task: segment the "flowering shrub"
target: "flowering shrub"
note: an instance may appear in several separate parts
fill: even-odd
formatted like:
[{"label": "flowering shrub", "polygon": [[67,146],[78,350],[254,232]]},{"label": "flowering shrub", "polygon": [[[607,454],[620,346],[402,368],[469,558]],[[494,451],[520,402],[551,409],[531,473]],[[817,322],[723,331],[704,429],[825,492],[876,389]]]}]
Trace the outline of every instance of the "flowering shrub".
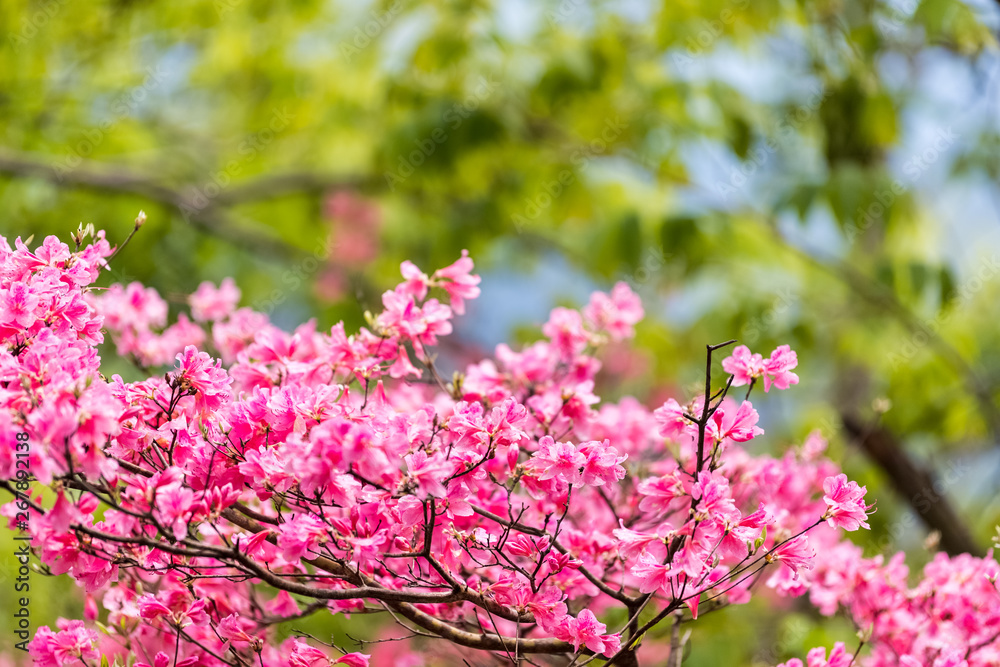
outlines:
[{"label": "flowering shrub", "polygon": [[[112,252],[102,233],[76,251],[50,236],[36,250],[0,239],[0,480],[18,499],[3,508],[12,526],[28,523],[33,551],[52,573],[71,575],[87,594],[86,617],[39,630],[29,646],[36,665],[123,664],[289,667],[369,664],[369,656],[299,636],[279,642],[274,626],[306,615],[383,613],[433,651],[435,638],[511,660],[634,663],[643,635],[660,623],[679,624],[755,595],[807,596],[822,614],[848,613],[871,646],[863,665],[992,665],[1000,659],[996,561],[938,555],[914,589],[900,557],[867,559],[842,533],[868,527],[865,491],[822,455],[826,444],[817,434],[783,456],[751,455],[744,445],[763,434],[749,397],[758,379],[766,392],[797,384],[795,352],[782,345],[766,359],[740,345],[722,363],[729,381],[713,381],[712,369],[727,344],[708,346],[704,391],[682,403],[672,399],[652,412],[633,399],[603,404],[593,392],[601,345],[630,337],[644,310],[626,284],[593,296],[583,311],[557,308],[542,329],[546,339],[518,351],[501,344],[494,354],[444,382],[434,364],[433,347],[480,288],[468,255],[429,275],[407,261],[401,267],[404,282],[382,296],[384,309],[351,336],[341,323],[322,333],[310,321],[289,334],[250,309],[240,309],[236,284],[203,285],[189,298],[190,312],[168,325],[168,306],[154,290],[137,285],[91,288]],[[103,376],[96,348],[108,332],[121,355],[143,368],[173,365],[136,383]],[[858,656],[841,645],[808,653],[808,665],[847,666]],[[31,480],[50,487],[51,493],[31,495]]]}]

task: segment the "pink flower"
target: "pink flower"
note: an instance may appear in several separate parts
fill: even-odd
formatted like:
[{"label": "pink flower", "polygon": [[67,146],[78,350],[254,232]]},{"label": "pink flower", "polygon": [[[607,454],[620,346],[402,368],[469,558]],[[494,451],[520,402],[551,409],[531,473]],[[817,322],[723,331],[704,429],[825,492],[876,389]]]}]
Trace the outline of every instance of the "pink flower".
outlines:
[{"label": "pink flower", "polygon": [[634,336],[633,326],[643,318],[644,313],[640,298],[630,288],[627,283],[619,282],[614,287],[609,295],[601,292],[595,292],[591,295],[589,304],[583,309],[583,314],[588,323],[596,332],[607,332],[612,340],[619,341]]},{"label": "pink flower", "polygon": [[140,617],[144,619],[151,620],[160,617],[170,617],[172,614],[171,610],[163,603],[158,600],[155,596],[148,594],[143,596],[137,601]]},{"label": "pink flower", "polygon": [[480,294],[479,284],[481,280],[480,276],[471,274],[474,267],[473,261],[469,258],[467,250],[463,250],[461,258],[457,260],[452,264],[435,272],[433,276],[444,290],[448,293],[451,307],[456,314],[464,314],[465,310],[464,304],[465,300],[477,298]]},{"label": "pink flower", "polygon": [[261,500],[268,500],[274,492],[283,493],[291,487],[295,480],[294,476],[288,472],[285,463],[278,456],[273,449],[249,449],[245,455],[245,461],[238,465],[238,469],[246,478]]},{"label": "pink flower", "polygon": [[329,667],[330,661],[327,655],[321,651],[297,639],[293,640],[293,647],[288,659],[290,667]]},{"label": "pink flower", "polygon": [[175,484],[171,484],[157,489],[156,500],[156,516],[159,521],[171,529],[175,539],[181,540],[187,536],[187,525],[193,517],[195,504],[195,493],[191,488]]},{"label": "pink flower", "polygon": [[82,660],[95,661],[100,659],[100,654],[95,647],[98,637],[97,632],[87,629],[82,621],[78,620],[69,621],[61,619],[58,622],[59,632],[54,632],[48,627],[39,627],[29,644],[28,648],[34,664],[43,667],[62,667]]},{"label": "pink flower", "polygon": [[279,531],[277,545],[282,551],[283,558],[290,562],[294,562],[307,555],[314,555],[320,545],[327,541],[327,526],[320,520],[312,515],[304,514],[297,514],[290,520],[283,523],[278,527]]},{"label": "pink flower", "polygon": [[843,642],[837,642],[830,654],[829,659],[826,658],[826,649],[822,647],[811,649],[807,655],[807,667],[849,667],[853,659],[852,655],[848,653]]},{"label": "pink flower", "polygon": [[36,322],[36,309],[39,304],[39,299],[25,283],[14,283],[8,288],[0,290],[0,324],[22,329],[28,329]]},{"label": "pink flower", "polygon": [[377,317],[377,325],[389,335],[395,335],[412,342],[420,354],[423,345],[434,345],[437,341],[437,336],[450,334],[452,328],[451,323],[452,309],[432,298],[423,303],[422,307],[416,305],[412,296],[405,289],[403,285],[394,290],[386,291],[383,295],[382,299],[385,310]]},{"label": "pink flower", "polygon": [[539,442],[539,448],[526,465],[535,475],[541,481],[557,478],[561,479],[570,484],[579,484],[582,478],[580,469],[586,464],[588,459],[586,455],[578,451],[573,444],[565,442],[555,442],[551,436],[544,436]]},{"label": "pink flower", "polygon": [[631,572],[639,581],[639,589],[641,593],[646,594],[668,589],[670,579],[680,572],[674,571],[660,559],[648,552],[643,552],[639,557],[638,563],[632,567]]},{"label": "pink flower", "polygon": [[573,644],[574,650],[579,651],[582,644],[597,653],[610,657],[620,648],[620,635],[605,635],[606,625],[599,622],[589,609],[583,609],[576,618],[566,617],[555,629],[555,637]]},{"label": "pink flower", "polygon": [[[90,289],[111,249],[101,235],[78,253],[50,237],[37,251],[0,239],[0,476],[18,486],[59,481],[48,495],[31,489],[0,508],[10,527],[23,530],[34,553],[53,574],[70,574],[86,593],[82,617],[93,623],[103,602],[115,642],[67,620],[39,631],[29,647],[34,662],[45,667],[96,665],[98,656],[147,667],[199,667],[214,654],[268,667],[362,667],[369,655],[336,653],[264,631],[271,622],[308,613],[304,598],[321,598],[320,607],[344,615],[376,608],[375,599],[411,600],[415,611],[461,630],[516,635],[516,624],[489,618],[494,602],[510,613],[535,615],[530,641],[563,640],[562,647],[610,657],[622,646],[595,614],[621,614],[616,595],[657,594],[656,607],[682,601],[696,618],[700,601],[749,602],[758,579],[744,567],[761,556],[776,564],[766,584],[780,596],[804,596],[823,616],[841,613],[871,636],[859,664],[901,667],[983,667],[1000,663],[999,565],[993,557],[937,554],[912,578],[902,555],[868,558],[837,529],[867,528],[866,490],[840,473],[817,436],[781,457],[752,453],[737,445],[762,433],[751,403],[727,400],[708,423],[709,462],[692,462],[698,432],[688,415],[702,416],[705,396],[684,405],[669,400],[654,413],[633,398],[596,406],[600,361],[585,353],[592,344],[629,337],[642,312],[638,298],[624,284],[592,297],[583,313],[557,308],[545,326],[546,339],[515,351],[498,344],[494,360],[456,359],[470,371],[447,384],[388,380],[426,372],[435,351],[424,349],[451,329],[452,308],[428,296],[432,288],[447,291],[457,312],[480,290],[468,255],[430,276],[404,261],[403,284],[384,296],[385,311],[350,336],[342,324],[321,332],[312,321],[285,332],[248,308],[234,311],[240,295],[231,281],[201,285],[190,301],[196,322],[181,315],[169,322],[166,302],[141,284]],[[795,353],[783,345],[765,359],[741,346],[724,363],[736,383],[785,388],[797,382]],[[102,328],[140,365],[178,363],[174,371],[127,383],[101,361]],[[851,656],[841,645],[808,653],[808,667],[847,667]],[[201,349],[206,333],[201,321],[209,321],[221,363]],[[384,644],[377,646],[376,664],[398,662]],[[119,565],[133,570],[119,579]]]},{"label": "pink flower", "polygon": [[698,512],[711,520],[723,522],[728,521],[732,522],[738,520],[739,514],[732,497],[728,479],[717,473],[703,471],[698,475],[698,480],[693,486],[690,493],[692,497],[698,500],[697,507]]},{"label": "pink flower", "polygon": [[871,529],[866,520],[869,510],[874,506],[866,506],[864,500],[866,492],[866,487],[860,487],[855,481],[848,481],[847,476],[843,474],[825,478],[823,485],[825,493],[823,499],[828,508],[824,516],[831,527],[840,527],[850,531],[854,531],[861,527]]},{"label": "pink flower", "polygon": [[664,404],[653,413],[656,420],[660,425],[659,434],[665,437],[671,438],[675,438],[686,430],[693,430],[697,431],[697,427],[688,419],[684,416],[685,412],[685,408],[678,403],[675,399],[672,398],[667,400]]},{"label": "pink flower", "polygon": [[[526,606],[530,612],[534,614],[535,618],[546,632],[554,632],[554,630],[567,614],[567,608],[564,602],[565,594],[557,587],[550,584],[542,587],[540,591],[532,596]],[[530,593],[530,589],[525,592]]]},{"label": "pink flower", "polygon": [[602,442],[594,441],[581,444],[578,451],[586,457],[586,461],[583,467],[583,484],[595,486],[604,486],[624,479],[626,472],[625,468],[620,465],[629,457],[624,454],[619,456],[617,448],[610,446],[610,441],[606,439]]},{"label": "pink flower", "polygon": [[217,289],[211,282],[206,281],[201,283],[196,291],[189,298],[193,320],[200,322],[223,320],[234,312],[238,304],[241,294],[240,290],[236,286],[232,278],[225,278]]},{"label": "pink flower", "polygon": [[139,282],[134,282],[123,288],[120,284],[111,285],[107,290],[95,297],[94,302],[98,310],[105,318],[105,323],[111,330],[122,331],[130,329],[136,332],[162,328],[165,325],[168,313],[167,305],[154,288],[144,288]]},{"label": "pink flower", "polygon": [[506,397],[501,404],[493,408],[486,418],[485,427],[492,439],[494,444],[498,446],[506,446],[528,438],[527,433],[522,429],[527,421],[528,409],[512,397]]},{"label": "pink flower", "polygon": [[206,624],[209,619],[205,610],[206,602],[202,599],[191,601],[186,591],[174,591],[158,594],[164,598],[165,602],[151,594],[144,595],[137,600],[138,609],[140,617],[147,620],[154,620],[161,617],[165,618],[171,625],[182,628],[191,625],[201,626]]},{"label": "pink flower", "polygon": [[219,636],[239,647],[250,646],[254,651],[258,650],[262,647],[263,641],[260,637],[248,634],[248,630],[253,632],[255,624],[248,619],[243,619],[237,614],[231,614],[221,620],[216,628]]},{"label": "pink flower", "polygon": [[654,534],[643,533],[625,528],[620,519],[621,528],[613,530],[614,537],[620,541],[618,547],[620,556],[627,560],[643,553],[649,545],[663,542],[662,538]]},{"label": "pink flower", "polygon": [[570,360],[584,350],[590,340],[590,335],[585,331],[580,313],[578,311],[560,307],[552,310],[549,319],[542,327],[543,334],[548,337],[562,359]]},{"label": "pink flower", "polygon": [[194,393],[197,408],[201,411],[216,411],[233,397],[228,386],[234,381],[221,366],[221,360],[212,363],[212,359],[206,352],[200,352],[193,346],[187,346],[182,353],[177,355],[175,379],[179,387]]},{"label": "pink flower", "polygon": [[764,363],[761,354],[752,354],[748,347],[743,344],[734,349],[732,355],[724,359],[722,363],[723,369],[734,377],[732,385],[737,387],[746,385],[762,375],[764,370]]},{"label": "pink flower", "polygon": [[512,554],[524,557],[530,557],[549,548],[549,541],[545,538],[532,538],[523,534],[519,534],[506,542],[507,550]]},{"label": "pink flower", "polygon": [[787,389],[790,385],[799,383],[798,375],[790,371],[797,366],[797,354],[787,345],[782,345],[773,351],[769,359],[764,362],[764,388],[766,393],[772,385],[779,389]]},{"label": "pink flower", "polygon": [[764,389],[767,393],[772,385],[779,389],[787,389],[790,385],[798,383],[799,377],[790,370],[797,366],[797,354],[787,345],[778,346],[771,354],[769,359],[764,360],[760,354],[752,354],[747,347],[741,345],[734,349],[732,355],[723,360],[722,364],[725,371],[734,376],[733,386],[742,386],[762,377],[764,381]]},{"label": "pink flower", "polygon": [[[159,651],[154,657],[154,664],[151,666],[149,664],[140,661],[135,663],[134,667],[168,667],[172,664],[172,662],[169,656],[165,652]],[[177,665],[181,665],[180,661]]]},{"label": "pink flower", "polygon": [[758,510],[740,519],[734,526],[731,521],[727,521],[723,524],[727,530],[718,548],[718,553],[726,558],[740,559],[748,554],[748,543],[752,543],[762,535],[761,527],[775,523],[775,518],[766,509],[762,503]]},{"label": "pink flower", "polygon": [[401,263],[400,268],[401,274],[406,281],[399,286],[403,292],[413,296],[416,300],[421,301],[427,296],[430,281],[427,275],[414,264],[407,259]]},{"label": "pink flower", "polygon": [[441,498],[447,497],[448,492],[443,483],[453,472],[454,466],[438,454],[429,457],[424,450],[419,450],[404,457],[410,477],[416,481],[423,497],[431,496]]},{"label": "pink flower", "polygon": [[684,493],[683,486],[675,472],[658,478],[647,479],[639,483],[637,490],[642,499],[639,505],[639,510],[656,514],[665,513],[670,507],[673,500]]},{"label": "pink flower", "polygon": [[728,410],[724,407],[720,407],[713,413],[709,427],[710,435],[719,441],[728,438],[736,442],[744,442],[764,433],[763,429],[756,426],[759,416],[749,401],[743,401],[736,411]]},{"label": "pink flower", "polygon": [[767,554],[766,558],[768,562],[780,561],[786,564],[797,576],[800,569],[812,569],[816,553],[811,547],[805,536],[799,536],[791,540],[783,543]]}]

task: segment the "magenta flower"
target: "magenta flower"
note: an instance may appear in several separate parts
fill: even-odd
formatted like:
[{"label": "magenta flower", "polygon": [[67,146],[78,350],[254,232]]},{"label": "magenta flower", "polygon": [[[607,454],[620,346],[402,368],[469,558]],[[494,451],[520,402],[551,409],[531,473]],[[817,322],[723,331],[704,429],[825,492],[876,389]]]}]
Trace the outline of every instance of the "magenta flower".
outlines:
[{"label": "magenta flower", "polygon": [[627,283],[619,282],[613,288],[610,294],[595,292],[591,295],[589,304],[583,309],[583,315],[589,325],[597,332],[606,332],[613,341],[621,341],[634,335],[634,325],[644,317],[644,311],[640,299],[631,289]]},{"label": "magenta flower", "polygon": [[[807,656],[807,660],[806,667],[849,667],[853,659],[851,654],[847,651],[843,642],[837,642],[830,654],[829,659],[826,656],[826,649],[821,647],[810,650]],[[776,667],[803,667],[803,662],[795,657],[787,662]],[[905,656],[901,659],[899,664],[905,667],[911,667],[906,661]],[[913,667],[917,667],[921,664],[915,662]]]},{"label": "magenta flower", "polygon": [[850,531],[854,531],[861,527],[871,529],[866,520],[869,512],[873,506],[867,506],[864,501],[867,487],[860,487],[855,481],[848,481],[847,476],[843,474],[825,478],[823,484],[824,494],[823,499],[828,507],[824,517],[831,527],[840,527]]},{"label": "magenta flower", "polygon": [[257,651],[262,647],[263,641],[261,637],[248,634],[254,630],[254,623],[235,614],[232,614],[219,621],[217,628],[219,636],[231,643],[238,648],[249,647],[253,650]]},{"label": "magenta flower", "polygon": [[620,648],[620,636],[604,634],[607,628],[605,624],[599,622],[592,612],[588,609],[583,609],[576,618],[567,617],[555,629],[555,636],[573,644],[574,650],[579,651],[581,646],[585,646],[595,652],[610,657]]},{"label": "magenta flower", "polygon": [[801,569],[812,569],[816,553],[809,544],[806,536],[799,536],[783,543],[767,554],[766,558],[768,562],[780,561],[789,567],[796,576]]},{"label": "magenta flower", "polygon": [[86,628],[83,621],[77,620],[67,621],[62,619],[58,622],[59,632],[54,632],[47,627],[39,627],[28,647],[34,664],[43,667],[61,667],[81,661],[95,661],[100,659],[100,654],[95,647],[98,637],[97,632]]},{"label": "magenta flower", "polygon": [[545,436],[539,442],[539,448],[527,465],[539,480],[543,481],[558,478],[571,485],[581,483],[582,477],[581,470],[588,460],[588,456],[579,451],[573,444],[565,442],[556,442],[549,436]]},{"label": "magenta flower", "polygon": [[765,393],[772,385],[779,389],[787,389],[790,385],[799,383],[798,375],[790,371],[797,366],[797,354],[787,345],[782,345],[775,349],[768,360],[764,362],[764,369],[763,373]]},{"label": "magenta flower", "polygon": [[286,521],[280,527],[277,544],[282,551],[282,557],[289,562],[295,562],[304,557],[314,555],[318,548],[329,539],[327,533],[327,526],[317,518],[308,514],[298,514]]},{"label": "magenta flower", "polygon": [[175,377],[179,386],[194,393],[196,405],[201,412],[214,411],[231,399],[230,385],[234,379],[221,367],[222,361],[218,360],[213,364],[212,359],[207,353],[198,351],[194,346],[188,346],[177,357]]},{"label": "magenta flower", "polygon": [[408,260],[404,260],[400,266],[400,270],[401,274],[405,280],[402,286],[402,291],[414,297],[417,301],[421,301],[427,296],[430,280],[427,275],[414,264]]},{"label": "magenta flower", "polygon": [[442,483],[453,473],[454,466],[439,455],[430,456],[421,449],[404,457],[410,477],[415,480],[422,495],[443,498],[449,493]]},{"label": "magenta flower", "polygon": [[617,448],[610,446],[610,440],[606,439],[602,442],[593,441],[579,445],[579,452],[586,457],[582,473],[582,479],[584,484],[595,486],[602,486],[615,483],[623,479],[627,472],[621,464],[628,458],[627,454],[619,455]]},{"label": "magenta flower", "polygon": [[674,571],[660,559],[648,552],[644,552],[639,556],[638,563],[631,568],[631,574],[638,579],[640,592],[646,594],[668,589],[670,579],[680,572]]},{"label": "magenta flower", "polygon": [[469,258],[467,250],[463,250],[461,258],[457,260],[452,264],[435,272],[433,277],[449,295],[451,308],[459,315],[464,314],[465,310],[465,300],[477,298],[480,294],[479,284],[481,279],[479,275],[470,274],[474,267],[473,259]]},{"label": "magenta flower", "polygon": [[236,286],[232,278],[225,278],[217,288],[210,282],[206,281],[201,283],[196,291],[189,298],[192,316],[196,322],[201,322],[223,320],[234,312],[239,302],[241,292]]},{"label": "magenta flower", "polygon": [[554,308],[551,313],[549,319],[542,327],[542,333],[547,337],[563,359],[569,361],[582,352],[590,341],[591,335],[584,329],[582,317],[578,311],[565,308]]},{"label": "magenta flower", "polygon": [[320,650],[313,647],[295,638],[288,660],[290,667],[329,667],[331,661],[329,657]]},{"label": "magenta flower", "polygon": [[720,442],[728,438],[736,442],[744,442],[764,433],[763,429],[756,426],[759,416],[749,401],[743,401],[736,410],[728,409],[724,406],[718,408],[713,414],[709,426],[710,435],[716,440]]},{"label": "magenta flower", "polygon": [[759,378],[763,378],[765,393],[773,386],[779,389],[787,389],[790,385],[798,383],[799,379],[795,373],[791,372],[797,365],[797,354],[787,345],[781,345],[772,352],[769,359],[764,360],[760,354],[754,354],[745,346],[741,345],[734,349],[732,355],[724,359],[722,363],[724,370],[734,376],[733,386],[742,386],[750,383]]},{"label": "magenta flower", "polygon": [[752,353],[746,345],[740,345],[734,349],[731,355],[723,360],[722,365],[726,372],[734,376],[733,385],[737,387],[746,385],[762,375],[764,370],[764,363],[761,355]]},{"label": "magenta flower", "polygon": [[21,283],[14,283],[8,288],[0,290],[0,325],[5,325],[14,328],[27,329],[33,325],[37,319],[36,310],[40,302],[38,296],[34,294],[27,284]]}]

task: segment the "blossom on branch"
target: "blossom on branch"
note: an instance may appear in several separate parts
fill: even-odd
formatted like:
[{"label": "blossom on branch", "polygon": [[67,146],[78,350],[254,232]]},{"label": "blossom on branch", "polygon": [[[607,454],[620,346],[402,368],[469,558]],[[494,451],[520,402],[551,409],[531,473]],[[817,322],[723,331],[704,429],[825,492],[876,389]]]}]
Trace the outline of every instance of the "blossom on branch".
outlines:
[{"label": "blossom on branch", "polygon": [[[892,615],[919,617],[941,629],[933,640],[876,629],[866,667],[894,666],[896,651],[925,665],[964,646],[968,667],[996,664],[1000,611],[995,584],[999,568],[993,559],[936,557],[912,590],[901,560],[864,559],[842,531],[868,527],[864,488],[846,478],[814,439],[781,455],[751,454],[742,444],[764,436],[752,403],[729,396],[729,388],[763,379],[764,390],[797,384],[795,352],[782,345],[767,360],[739,346],[723,364],[733,384],[709,376],[704,393],[671,399],[654,411],[631,397],[613,403],[598,396],[602,350],[632,336],[644,312],[637,296],[624,283],[592,296],[582,311],[559,307],[542,326],[543,339],[519,349],[506,346],[443,379],[431,349],[480,290],[468,253],[430,275],[406,261],[401,284],[384,292],[381,311],[352,333],[342,323],[321,332],[312,320],[288,332],[239,304],[235,283],[202,284],[172,324],[162,297],[143,285],[92,287],[112,251],[101,233],[75,253],[52,236],[35,250],[0,239],[0,477],[14,499],[1,510],[13,527],[27,514],[31,551],[52,573],[73,577],[89,596],[85,618],[39,630],[30,646],[35,663],[55,667],[108,657],[109,663],[198,666],[323,667],[368,665],[367,643],[354,653],[304,637],[281,638],[278,627],[303,616],[382,614],[405,625],[430,665],[444,640],[486,655],[528,657],[535,663],[631,653],[647,634],[646,619],[693,618],[757,596],[759,579],[781,596],[805,596],[825,615],[843,608],[861,627]],[[105,374],[97,348],[108,334],[118,352],[144,370],[134,382]],[[94,632],[97,603],[108,611],[104,632]],[[808,657],[834,666],[842,652]],[[51,486],[51,493],[31,492],[34,484]]]}]

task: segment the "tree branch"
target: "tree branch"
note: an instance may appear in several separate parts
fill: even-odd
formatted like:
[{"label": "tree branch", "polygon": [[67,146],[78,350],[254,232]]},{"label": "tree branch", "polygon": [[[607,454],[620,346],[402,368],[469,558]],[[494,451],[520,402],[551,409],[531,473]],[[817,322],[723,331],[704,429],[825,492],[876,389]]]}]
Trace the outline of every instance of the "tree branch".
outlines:
[{"label": "tree branch", "polygon": [[282,262],[303,258],[307,253],[270,234],[251,229],[227,207],[299,192],[318,192],[338,187],[360,187],[361,180],[304,173],[294,173],[256,179],[223,190],[211,199],[200,193],[197,185],[169,186],[148,175],[139,174],[132,168],[82,159],[73,167],[61,165],[53,157],[0,148],[0,172],[15,177],[37,178],[65,188],[82,188],[117,194],[136,195],[176,210],[183,219],[202,231],[253,253]]}]

